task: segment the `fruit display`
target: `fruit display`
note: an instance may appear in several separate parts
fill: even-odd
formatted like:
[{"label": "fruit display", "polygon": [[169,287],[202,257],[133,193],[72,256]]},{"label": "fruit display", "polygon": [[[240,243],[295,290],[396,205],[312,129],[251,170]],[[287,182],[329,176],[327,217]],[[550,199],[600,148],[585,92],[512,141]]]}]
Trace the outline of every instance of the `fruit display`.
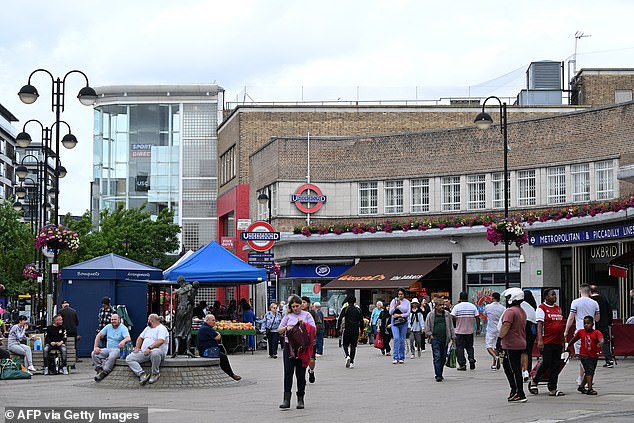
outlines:
[{"label": "fruit display", "polygon": [[242,331],[251,331],[255,329],[252,323],[249,322],[245,323],[235,321],[224,320],[220,320],[222,321],[217,321],[213,328],[217,331],[219,330]]}]

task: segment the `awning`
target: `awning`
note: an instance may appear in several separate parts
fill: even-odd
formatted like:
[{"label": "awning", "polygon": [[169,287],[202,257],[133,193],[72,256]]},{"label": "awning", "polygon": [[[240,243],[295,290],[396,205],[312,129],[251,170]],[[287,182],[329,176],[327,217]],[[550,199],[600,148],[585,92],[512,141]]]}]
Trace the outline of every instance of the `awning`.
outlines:
[{"label": "awning", "polygon": [[419,258],[417,259],[403,259],[367,260],[363,260],[337,278],[329,282],[323,289],[394,289],[402,287],[406,288],[418,281],[449,259],[445,258]]},{"label": "awning", "polygon": [[628,268],[634,264],[634,250],[632,250],[612,259],[609,263],[609,275],[612,276],[624,278],[627,277]]}]

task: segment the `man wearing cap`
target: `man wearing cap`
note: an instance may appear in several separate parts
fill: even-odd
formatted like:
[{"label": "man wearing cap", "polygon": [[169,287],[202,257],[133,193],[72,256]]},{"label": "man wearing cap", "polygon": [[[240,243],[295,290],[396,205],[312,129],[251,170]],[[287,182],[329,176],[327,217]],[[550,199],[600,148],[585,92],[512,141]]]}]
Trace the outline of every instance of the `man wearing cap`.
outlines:
[{"label": "man wearing cap", "polygon": [[62,308],[59,312],[63,319],[63,325],[66,330],[68,337],[77,337],[77,327],[79,324],[77,313],[70,305],[69,300],[63,300],[62,304]]},{"label": "man wearing cap", "polygon": [[[118,314],[113,313],[111,317],[111,323],[107,325],[96,335],[94,343],[94,348],[91,354],[97,374],[94,379],[98,382],[104,379],[110,373],[114,366],[116,358],[119,358],[120,349],[125,347],[126,342],[131,342],[131,338],[128,330],[125,326],[121,324],[121,320]],[[106,348],[100,348],[102,336],[106,338]]]}]

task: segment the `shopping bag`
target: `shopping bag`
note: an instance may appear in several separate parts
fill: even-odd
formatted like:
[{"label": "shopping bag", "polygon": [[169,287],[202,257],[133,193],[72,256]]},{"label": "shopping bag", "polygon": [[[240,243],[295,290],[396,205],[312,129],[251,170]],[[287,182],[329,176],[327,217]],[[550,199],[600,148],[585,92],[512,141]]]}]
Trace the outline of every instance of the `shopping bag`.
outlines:
[{"label": "shopping bag", "polygon": [[3,359],[0,363],[0,380],[25,379],[31,379],[31,373],[21,370],[21,366],[19,358],[12,359]]},{"label": "shopping bag", "polygon": [[446,362],[447,367],[452,368],[456,368],[456,352],[454,347],[452,343],[449,348],[448,350],[447,359],[447,364]]},{"label": "shopping bag", "polygon": [[385,345],[380,333],[377,333],[374,344],[374,347],[378,349],[383,349]]}]

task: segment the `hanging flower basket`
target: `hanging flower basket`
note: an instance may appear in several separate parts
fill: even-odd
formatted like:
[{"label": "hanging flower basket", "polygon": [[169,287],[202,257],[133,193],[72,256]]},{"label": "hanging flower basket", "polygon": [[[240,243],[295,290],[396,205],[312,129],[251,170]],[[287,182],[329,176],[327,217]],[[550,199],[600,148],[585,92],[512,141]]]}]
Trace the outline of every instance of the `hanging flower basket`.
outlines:
[{"label": "hanging flower basket", "polygon": [[521,220],[514,218],[510,218],[506,219],[501,219],[488,225],[486,236],[487,240],[496,245],[501,242],[515,243],[517,247],[520,247],[528,242],[528,238],[523,228]]},{"label": "hanging flower basket", "polygon": [[80,245],[78,234],[62,225],[54,225],[50,224],[43,227],[35,239],[37,250],[45,246],[51,249],[62,250],[68,250],[72,252],[78,250]]},{"label": "hanging flower basket", "polygon": [[25,265],[22,272],[22,277],[26,280],[35,280],[40,275],[34,263],[30,263],[26,265]]}]

